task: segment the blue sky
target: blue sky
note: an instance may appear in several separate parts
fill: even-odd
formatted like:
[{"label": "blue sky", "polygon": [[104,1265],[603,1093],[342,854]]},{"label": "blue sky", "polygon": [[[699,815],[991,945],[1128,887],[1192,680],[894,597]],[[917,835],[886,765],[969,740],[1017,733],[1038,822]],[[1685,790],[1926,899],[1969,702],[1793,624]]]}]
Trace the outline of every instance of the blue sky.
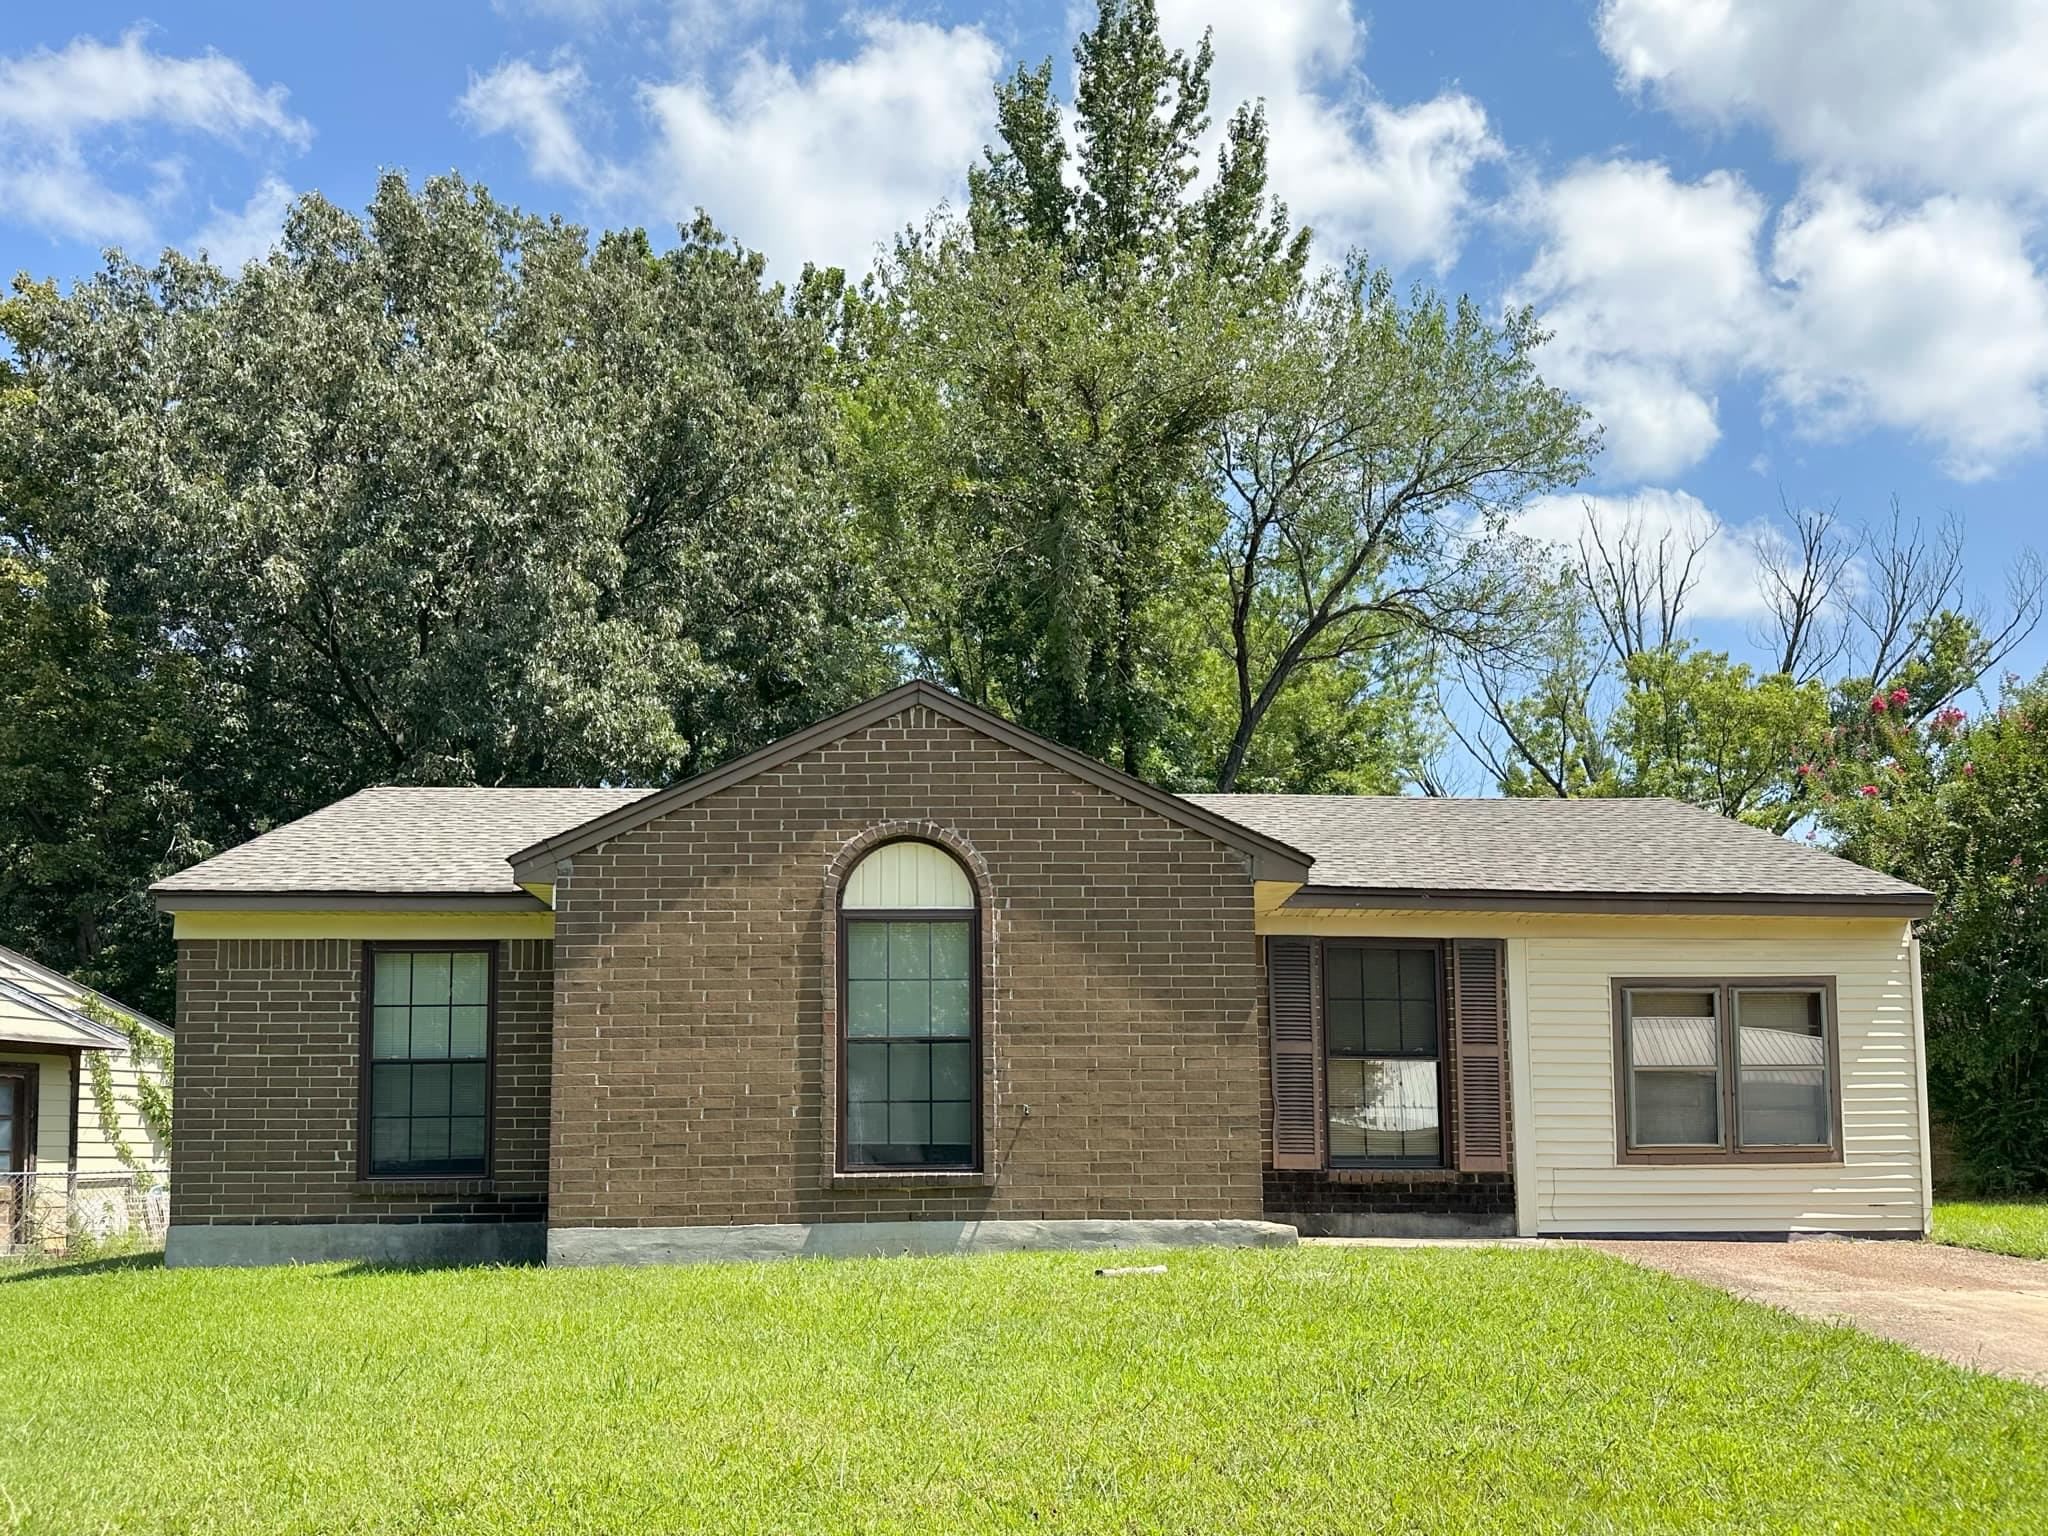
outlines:
[{"label": "blue sky", "polygon": [[[1880,518],[1895,494],[1910,516],[1962,518],[1975,588],[1992,600],[2022,549],[2043,543],[2048,387],[2048,9],[2034,0],[1899,0],[1867,9],[1824,0],[1609,0],[1581,5],[1372,6],[1360,0],[1160,0],[1170,39],[1188,42],[1215,28],[1217,108],[1251,96],[1269,103],[1276,187],[1333,258],[1355,243],[1417,278],[1499,305],[1533,302],[1556,332],[1544,369],[1591,405],[1607,434],[1597,474],[1573,495],[1533,509],[1527,527],[1569,534],[1590,496],[1602,515],[1720,528],[1694,609],[1703,640],[1743,651],[1755,619],[1747,533],[1785,499]],[[961,194],[965,169],[988,137],[991,83],[1021,60],[1068,65],[1079,9],[1011,3],[871,8],[742,0],[504,0],[494,4],[95,4],[17,8],[0,40],[0,269],[68,281],[93,269],[101,247],[204,246],[231,263],[262,252],[291,196],[312,190],[360,207],[384,167],[425,175],[454,167],[523,205],[595,225],[671,226],[699,204],[788,276],[808,257],[860,269],[892,229]],[[2048,659],[2040,634],[2014,660],[2030,672]]]}]

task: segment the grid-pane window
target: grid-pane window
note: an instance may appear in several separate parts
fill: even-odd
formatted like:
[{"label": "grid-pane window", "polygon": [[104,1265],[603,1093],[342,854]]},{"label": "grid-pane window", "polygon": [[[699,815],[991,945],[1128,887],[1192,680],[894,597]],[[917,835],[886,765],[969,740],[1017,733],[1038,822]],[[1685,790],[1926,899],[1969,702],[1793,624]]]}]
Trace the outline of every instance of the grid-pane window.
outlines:
[{"label": "grid-pane window", "polygon": [[1625,994],[1628,1022],[1631,1127],[1630,1140],[1634,1146],[1716,1146],[1721,1143],[1722,1059],[1718,997],[1716,991],[1665,991],[1631,990]]},{"label": "grid-pane window", "polygon": [[857,917],[849,913],[845,920],[845,1161],[848,1168],[972,1167],[975,1160],[975,1052],[970,918]]},{"label": "grid-pane window", "polygon": [[373,1175],[480,1175],[486,1171],[491,1017],[490,956],[488,949],[407,950],[380,948],[369,951],[370,1029],[367,1104],[369,1134],[367,1169]]},{"label": "grid-pane window", "polygon": [[1325,1016],[1329,1157],[1334,1164],[1440,1165],[1443,1160],[1440,962],[1434,946],[1391,947],[1331,944],[1325,947]]}]

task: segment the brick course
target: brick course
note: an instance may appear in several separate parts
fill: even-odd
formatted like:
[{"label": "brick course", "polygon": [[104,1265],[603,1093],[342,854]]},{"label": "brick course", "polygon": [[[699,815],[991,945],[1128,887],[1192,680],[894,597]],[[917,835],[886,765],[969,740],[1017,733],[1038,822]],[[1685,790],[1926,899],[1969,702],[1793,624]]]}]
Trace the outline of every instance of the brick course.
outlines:
[{"label": "brick course", "polygon": [[178,943],[178,1125],[172,1153],[172,1183],[178,1224],[539,1220],[545,1209],[552,945],[544,941],[506,941],[499,945],[492,1176],[483,1180],[359,1181],[357,1155],[362,944],[344,940],[183,940]]},{"label": "brick course", "polygon": [[[557,889],[553,1167],[549,1219],[554,1226],[642,1226],[912,1218],[1257,1218],[1261,1212],[1259,972],[1250,873],[1243,855],[917,705],[580,854]],[[890,824],[923,823],[965,854],[984,886],[984,1181],[945,1184],[833,1178],[833,896],[849,845]]]}]

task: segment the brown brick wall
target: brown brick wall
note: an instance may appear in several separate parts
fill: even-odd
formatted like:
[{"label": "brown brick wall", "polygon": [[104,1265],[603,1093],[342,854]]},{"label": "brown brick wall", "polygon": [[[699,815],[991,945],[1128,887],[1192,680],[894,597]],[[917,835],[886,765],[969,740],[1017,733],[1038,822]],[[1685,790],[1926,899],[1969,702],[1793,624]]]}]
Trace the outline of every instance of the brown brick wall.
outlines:
[{"label": "brown brick wall", "polygon": [[483,1180],[361,1181],[356,1177],[362,945],[343,940],[183,940],[178,943],[177,1125],[172,1162],[173,1216],[179,1224],[540,1219],[545,1209],[552,945],[544,941],[510,941],[499,947],[492,1177]]},{"label": "brown brick wall", "polygon": [[[932,1217],[1257,1217],[1261,1211],[1259,972],[1249,871],[1243,856],[1031,757],[916,707],[580,854],[557,890],[553,1224],[643,1226]],[[832,1179],[833,877],[850,845],[890,822],[941,828],[984,872],[985,1149],[989,1180],[969,1186],[845,1185]]]}]

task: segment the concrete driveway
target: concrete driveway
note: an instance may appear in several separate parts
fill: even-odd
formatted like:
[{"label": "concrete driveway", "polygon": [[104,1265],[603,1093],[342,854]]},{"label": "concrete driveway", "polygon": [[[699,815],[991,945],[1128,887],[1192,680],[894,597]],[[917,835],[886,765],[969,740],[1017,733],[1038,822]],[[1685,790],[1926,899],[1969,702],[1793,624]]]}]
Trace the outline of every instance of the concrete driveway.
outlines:
[{"label": "concrete driveway", "polygon": [[1960,1365],[2048,1387],[2048,1263],[1911,1241],[1815,1239],[1784,1242],[1598,1240],[1586,1246],[1812,1318],[1843,1322]]}]

